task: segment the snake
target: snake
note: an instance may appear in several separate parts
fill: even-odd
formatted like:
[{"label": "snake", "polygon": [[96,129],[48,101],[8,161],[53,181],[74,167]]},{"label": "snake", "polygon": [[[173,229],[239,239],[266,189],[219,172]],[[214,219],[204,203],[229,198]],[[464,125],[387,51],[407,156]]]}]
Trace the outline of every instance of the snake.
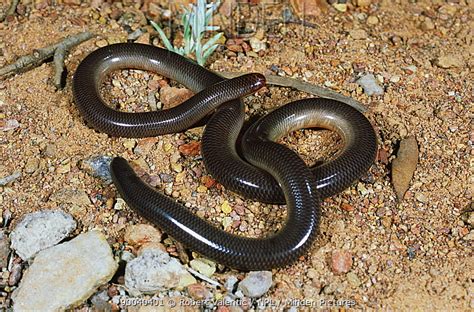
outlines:
[{"label": "snake", "polygon": [[[227,189],[254,200],[271,203],[285,203],[287,209],[286,218],[281,226],[262,237],[248,237],[230,233],[214,224],[195,215],[191,210],[142,181],[124,158],[118,156],[112,159],[110,167],[113,182],[118,192],[130,208],[187,247],[203,256],[232,268],[251,271],[272,269],[292,264],[307,252],[318,234],[321,214],[321,200],[348,187],[369,169],[374,160],[377,147],[375,131],[365,116],[354,108],[334,100],[318,98],[300,100],[283,105],[260,119],[248,128],[239,141],[239,136],[245,120],[245,108],[242,98],[255,92],[265,85],[265,77],[255,72],[230,79],[224,78],[189,59],[171,51],[150,45],[134,43],[119,43],[100,48],[87,55],[79,64],[74,74],[72,86],[74,101],[85,122],[98,131],[114,136],[136,138],[160,135],[184,131],[207,119],[202,138],[202,156],[206,168],[213,177]],[[137,69],[156,73],[178,82],[194,92],[194,96],[175,107],[166,110],[134,113],[115,110],[100,96],[100,88],[111,72],[122,69]],[[345,145],[332,160],[310,169],[297,153],[277,141],[288,133],[303,128],[316,127],[336,131]]]}]

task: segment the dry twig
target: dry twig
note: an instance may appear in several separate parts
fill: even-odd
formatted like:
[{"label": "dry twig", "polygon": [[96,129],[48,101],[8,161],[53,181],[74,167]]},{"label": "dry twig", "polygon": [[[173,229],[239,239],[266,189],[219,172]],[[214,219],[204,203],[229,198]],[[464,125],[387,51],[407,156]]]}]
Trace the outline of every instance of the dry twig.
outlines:
[{"label": "dry twig", "polygon": [[64,67],[64,57],[69,49],[89,39],[93,36],[90,32],[83,32],[75,35],[66,37],[63,41],[41,49],[34,50],[32,54],[18,58],[15,63],[7,65],[0,69],[0,78],[12,74],[24,72],[38,66],[54,55],[55,75],[54,80],[54,84],[59,90],[61,87],[61,80]]},{"label": "dry twig", "polygon": [[[319,97],[333,99],[342,102],[351,106],[355,108],[361,112],[366,112],[367,110],[360,102],[350,97],[348,97],[334,91],[306,82],[293,78],[277,76],[278,75],[265,75],[268,84],[273,85],[295,88],[295,89],[306,92]],[[234,78],[244,74],[243,73],[227,72],[218,72],[218,74],[226,78]]]}]

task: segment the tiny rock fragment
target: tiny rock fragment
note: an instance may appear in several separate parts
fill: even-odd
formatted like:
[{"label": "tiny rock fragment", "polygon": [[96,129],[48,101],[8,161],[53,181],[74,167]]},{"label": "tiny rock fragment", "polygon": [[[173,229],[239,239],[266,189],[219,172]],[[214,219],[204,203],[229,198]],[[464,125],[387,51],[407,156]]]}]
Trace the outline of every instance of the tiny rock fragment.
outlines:
[{"label": "tiny rock fragment", "polygon": [[50,198],[53,202],[62,203],[66,203],[80,205],[88,205],[91,203],[89,197],[85,191],[84,190],[68,188],[67,189],[63,189],[59,190],[52,194]]},{"label": "tiny rock fragment", "polygon": [[370,6],[370,5],[372,2],[372,0],[356,0],[356,2],[357,6],[362,7],[366,7]]},{"label": "tiny rock fragment", "polygon": [[251,37],[249,41],[250,45],[251,46],[253,51],[257,53],[266,49],[266,43],[255,37]]},{"label": "tiny rock fragment", "polygon": [[93,176],[101,179],[107,184],[112,183],[112,179],[110,171],[110,164],[113,158],[109,156],[95,156],[90,158],[83,161],[80,167],[89,174]]},{"label": "tiny rock fragment", "polygon": [[72,240],[39,252],[21,280],[19,288],[13,293],[14,311],[63,311],[78,305],[88,299],[96,290],[99,286],[109,281],[115,273],[118,266],[113,256],[110,248],[104,235],[96,230],[79,235]]},{"label": "tiny rock fragment", "polygon": [[222,212],[226,213],[224,214],[228,214],[232,211],[232,207],[230,206],[228,201],[226,200],[222,203],[221,208]]},{"label": "tiny rock fragment", "polygon": [[23,260],[27,260],[43,249],[53,246],[68,236],[76,227],[76,222],[71,215],[59,210],[54,211],[40,211],[26,215],[20,223],[15,227],[10,236],[12,244],[12,247]]},{"label": "tiny rock fragment", "polygon": [[192,142],[185,144],[180,145],[178,148],[178,149],[183,155],[188,156],[195,156],[199,155],[201,146],[200,142],[196,141],[192,141]]},{"label": "tiny rock fragment", "polygon": [[351,269],[352,265],[352,255],[350,252],[342,250],[338,250],[340,251],[335,251],[332,253],[331,260],[331,267],[333,272],[337,274],[346,273]]},{"label": "tiny rock fragment", "polygon": [[446,55],[439,57],[436,61],[436,65],[444,69],[455,68],[464,67],[465,63],[461,55],[453,54],[448,54],[450,55]]},{"label": "tiny rock fragment", "polygon": [[270,288],[272,285],[272,272],[268,271],[255,271],[250,273],[238,284],[238,289],[241,290],[244,295],[251,298],[255,298],[263,296]]},{"label": "tiny rock fragment", "polygon": [[349,283],[352,287],[356,288],[360,286],[361,282],[359,278],[355,273],[351,272],[350,272],[348,273],[347,273],[346,277]]},{"label": "tiny rock fragment", "polygon": [[153,242],[157,242],[157,243],[161,242],[161,232],[153,226],[146,224],[139,224],[135,225],[127,226],[125,234],[124,239],[128,244],[136,246],[140,246],[146,243]]},{"label": "tiny rock fragment", "polygon": [[15,129],[19,127],[20,125],[20,124],[17,120],[13,119],[8,119],[10,120],[0,120],[0,130],[5,131],[7,131]]},{"label": "tiny rock fragment", "polygon": [[353,39],[358,40],[366,39],[368,36],[367,32],[363,29],[354,29],[350,31],[349,34]]},{"label": "tiny rock fragment", "polygon": [[201,258],[197,258],[190,261],[190,263],[191,267],[195,270],[204,275],[208,277],[212,276],[215,273],[216,269],[216,264],[212,261],[207,259]]},{"label": "tiny rock fragment", "polygon": [[175,258],[171,258],[166,252],[158,248],[150,248],[145,250],[138,257],[128,262],[125,271],[125,284],[130,293],[135,296],[143,294],[150,294],[174,288],[183,288],[197,282],[194,278]]},{"label": "tiny rock fragment", "polygon": [[368,96],[377,95],[383,95],[384,93],[384,89],[379,85],[377,80],[373,74],[366,74],[357,80],[356,83],[360,85],[364,90],[364,91]]},{"label": "tiny rock fragment", "polygon": [[207,298],[210,296],[210,292],[202,285],[198,283],[196,283],[187,286],[187,291],[190,297],[196,300],[202,300]]},{"label": "tiny rock fragment", "polygon": [[176,106],[180,104],[190,98],[193,94],[193,92],[187,89],[167,86],[160,89],[160,100],[165,108],[171,108]]},{"label": "tiny rock fragment", "polygon": [[404,139],[400,142],[400,146],[399,150],[397,154],[397,158],[393,160],[392,165],[392,183],[394,187],[397,197],[399,201],[403,199],[405,193],[408,189],[411,180],[415,171],[418,161],[418,146],[416,140],[414,136],[409,137]]}]

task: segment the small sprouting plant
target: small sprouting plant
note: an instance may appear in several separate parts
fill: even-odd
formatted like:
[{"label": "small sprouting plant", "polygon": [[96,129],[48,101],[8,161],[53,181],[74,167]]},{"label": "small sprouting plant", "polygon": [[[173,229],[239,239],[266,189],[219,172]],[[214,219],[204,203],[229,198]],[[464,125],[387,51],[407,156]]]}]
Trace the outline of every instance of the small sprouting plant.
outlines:
[{"label": "small sprouting plant", "polygon": [[184,11],[181,19],[184,30],[183,38],[184,40],[184,45],[180,47],[174,47],[166,36],[164,32],[159,25],[152,21],[149,21],[157,31],[166,48],[169,50],[188,57],[192,56],[194,53],[197,63],[203,66],[208,58],[215,50],[218,46],[217,42],[224,33],[218,33],[208,40],[203,44],[203,38],[206,32],[219,30],[218,26],[209,25],[213,14],[220,4],[220,0],[218,0],[214,3],[207,4],[205,0],[197,0],[197,5],[193,4],[189,4],[190,8],[183,7]]}]

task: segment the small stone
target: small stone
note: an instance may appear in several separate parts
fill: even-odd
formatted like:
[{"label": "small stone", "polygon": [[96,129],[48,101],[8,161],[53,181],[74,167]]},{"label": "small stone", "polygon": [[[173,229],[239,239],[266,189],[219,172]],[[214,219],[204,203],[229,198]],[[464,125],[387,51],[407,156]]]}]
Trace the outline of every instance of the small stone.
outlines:
[{"label": "small stone", "polygon": [[5,131],[13,130],[19,127],[20,127],[20,125],[18,121],[14,119],[9,119],[11,120],[0,120],[0,130]]},{"label": "small stone", "polygon": [[195,300],[201,300],[206,299],[210,297],[210,292],[202,285],[198,283],[196,283],[187,286],[187,291],[190,297],[194,299]]},{"label": "small stone", "polygon": [[104,39],[99,39],[101,40],[96,41],[96,46],[100,48],[103,47],[107,46],[108,45],[108,41]]},{"label": "small stone", "polygon": [[208,189],[207,188],[207,187],[203,185],[199,185],[197,189],[197,192],[202,193],[206,193]]},{"label": "small stone", "polygon": [[138,39],[134,41],[137,43],[146,44],[150,44],[150,33],[146,32],[148,33],[145,33],[141,35],[137,38]]},{"label": "small stone", "polygon": [[233,292],[234,288],[234,287],[238,281],[238,278],[232,275],[228,277],[224,284],[225,289],[230,292]]},{"label": "small stone", "polygon": [[347,211],[349,212],[354,210],[354,207],[347,203],[343,203],[341,206],[341,209],[345,210],[343,211]]},{"label": "small stone", "polygon": [[113,158],[109,156],[95,156],[83,161],[81,165],[81,169],[85,170],[89,174],[93,176],[101,179],[107,184],[112,184],[112,179],[110,169],[110,164]]},{"label": "small stone", "polygon": [[18,262],[14,262],[10,271],[10,275],[8,279],[8,285],[11,286],[16,286],[20,280],[22,275],[23,266],[22,264]]},{"label": "small stone", "polygon": [[10,252],[10,241],[8,236],[2,231],[0,231],[0,268],[3,268],[7,267],[8,263],[8,259]]},{"label": "small stone", "polygon": [[358,40],[366,39],[368,36],[367,32],[363,29],[354,29],[350,31],[349,34],[353,39]]},{"label": "small stone", "polygon": [[390,78],[390,82],[394,83],[398,83],[401,79],[401,77],[397,75],[395,75]]},{"label": "small stone", "polygon": [[160,100],[165,108],[171,108],[176,106],[182,103],[187,100],[191,97],[193,96],[193,92],[187,89],[183,88],[179,88],[175,87],[165,86],[160,89]]},{"label": "small stone", "polygon": [[333,6],[337,11],[342,12],[346,12],[347,10],[347,3],[341,3],[335,2],[333,5]]},{"label": "small stone", "polygon": [[397,158],[392,162],[392,183],[394,187],[397,197],[399,201],[403,199],[404,195],[408,189],[411,180],[413,176],[417,166],[418,160],[418,146],[415,137],[412,136],[401,140],[399,150],[397,154]]},{"label": "small stone", "polygon": [[178,149],[183,155],[188,156],[195,156],[199,155],[201,146],[200,142],[196,141],[192,141],[192,142],[185,144],[180,145],[178,148]]},{"label": "small stone", "polygon": [[241,45],[235,44],[226,44],[226,46],[229,51],[236,52],[236,53],[239,52],[243,52],[243,49]]},{"label": "small stone", "polygon": [[348,273],[347,273],[346,277],[350,285],[354,288],[356,288],[360,286],[361,282],[359,278],[355,273],[351,272],[350,272]]},{"label": "small stone", "polygon": [[419,202],[423,203],[427,203],[428,201],[428,200],[427,196],[422,193],[417,193],[415,196],[415,197]]},{"label": "small stone", "polygon": [[373,0],[357,0],[356,3],[358,7],[365,7],[370,6],[370,5],[372,1]]},{"label": "small stone", "polygon": [[38,169],[39,165],[39,159],[35,158],[29,158],[26,164],[25,163],[25,168],[24,168],[26,173],[31,174],[35,172]]},{"label": "small stone", "polygon": [[190,274],[175,258],[171,258],[166,252],[158,248],[153,249],[151,248],[143,251],[141,255],[127,263],[125,270],[125,284],[131,295],[136,296],[143,294],[152,294],[161,291],[177,288],[182,288],[197,282]]},{"label": "small stone", "polygon": [[426,17],[424,21],[422,22],[421,27],[422,30],[427,31],[435,29],[435,25],[434,24],[430,18]]},{"label": "small stone", "polygon": [[111,306],[109,302],[108,302],[110,298],[107,292],[107,290],[104,290],[99,292],[92,296],[90,300],[92,304],[96,311],[109,311],[111,310]]},{"label": "small stone", "polygon": [[350,252],[342,250],[338,250],[340,251],[335,251],[332,253],[331,262],[331,267],[333,272],[337,274],[346,273],[351,269],[352,263],[352,255]]},{"label": "small stone", "polygon": [[181,164],[177,163],[171,163],[171,166],[172,170],[178,173],[182,172],[183,170],[183,168]]},{"label": "small stone", "polygon": [[251,37],[249,41],[250,45],[251,46],[253,51],[257,53],[261,51],[267,50],[266,49],[266,43],[260,40],[255,37]]},{"label": "small stone", "polygon": [[16,180],[20,177],[21,177],[21,173],[19,172],[14,172],[13,174],[5,176],[0,178],[0,186],[4,186],[15,181]]},{"label": "small stone", "polygon": [[221,208],[222,212],[226,213],[224,214],[228,214],[232,211],[232,207],[230,206],[228,201],[226,200],[222,203]]},{"label": "small stone", "polygon": [[13,293],[14,311],[56,311],[69,309],[82,303],[90,297],[99,286],[109,281],[115,273],[118,267],[111,250],[104,235],[97,231],[92,231],[80,235],[68,242],[49,248],[38,253],[32,264],[25,273],[18,289]]},{"label": "small stone", "polygon": [[76,227],[76,222],[71,215],[59,210],[54,211],[43,211],[27,214],[12,232],[10,236],[12,247],[23,260],[28,260],[40,251],[55,245],[69,235]]},{"label": "small stone", "polygon": [[[316,16],[320,15],[327,10],[328,6],[327,1],[323,0],[290,0],[290,3],[294,9],[295,13],[301,17],[312,16]],[[291,20],[295,18],[288,17],[287,20]]]},{"label": "small stone", "polygon": [[377,95],[382,95],[384,94],[384,90],[380,85],[379,87],[378,82],[377,80],[373,74],[366,74],[357,80],[356,83],[360,85],[364,90],[364,91],[368,96]]},{"label": "small stone", "polygon": [[242,291],[244,295],[251,298],[255,298],[263,296],[270,288],[272,285],[272,272],[268,271],[255,271],[250,273],[238,284],[238,289]]},{"label": "small stone", "polygon": [[150,225],[146,224],[139,224],[135,225],[127,226],[125,234],[124,239],[128,244],[139,247],[143,244],[153,242],[160,243],[162,235],[160,231],[154,227]]},{"label": "small stone", "polygon": [[71,168],[71,164],[69,163],[68,163],[58,166],[56,171],[57,173],[62,174],[70,172]]},{"label": "small stone", "polygon": [[190,261],[190,266],[195,270],[204,275],[208,277],[212,276],[215,273],[216,269],[216,264],[212,261],[207,259],[201,258],[197,258]]},{"label": "small stone", "polygon": [[80,205],[87,205],[91,204],[89,197],[85,191],[78,189],[66,188],[58,191],[57,191],[51,195],[50,199],[54,202],[61,203],[66,203]]},{"label": "small stone", "polygon": [[125,208],[127,205],[125,201],[121,198],[117,198],[113,208],[115,209],[113,210],[121,210],[125,209]]},{"label": "small stone", "polygon": [[455,54],[448,54],[450,55],[445,55],[438,58],[436,62],[436,65],[440,67],[445,69],[463,67],[465,64],[463,59],[462,56]]},{"label": "small stone", "polygon": [[124,147],[130,150],[133,150],[136,144],[136,141],[133,139],[126,139],[123,144]]},{"label": "small stone", "polygon": [[379,22],[379,20],[377,16],[374,16],[372,15],[367,18],[367,24],[370,25],[377,25]]}]

